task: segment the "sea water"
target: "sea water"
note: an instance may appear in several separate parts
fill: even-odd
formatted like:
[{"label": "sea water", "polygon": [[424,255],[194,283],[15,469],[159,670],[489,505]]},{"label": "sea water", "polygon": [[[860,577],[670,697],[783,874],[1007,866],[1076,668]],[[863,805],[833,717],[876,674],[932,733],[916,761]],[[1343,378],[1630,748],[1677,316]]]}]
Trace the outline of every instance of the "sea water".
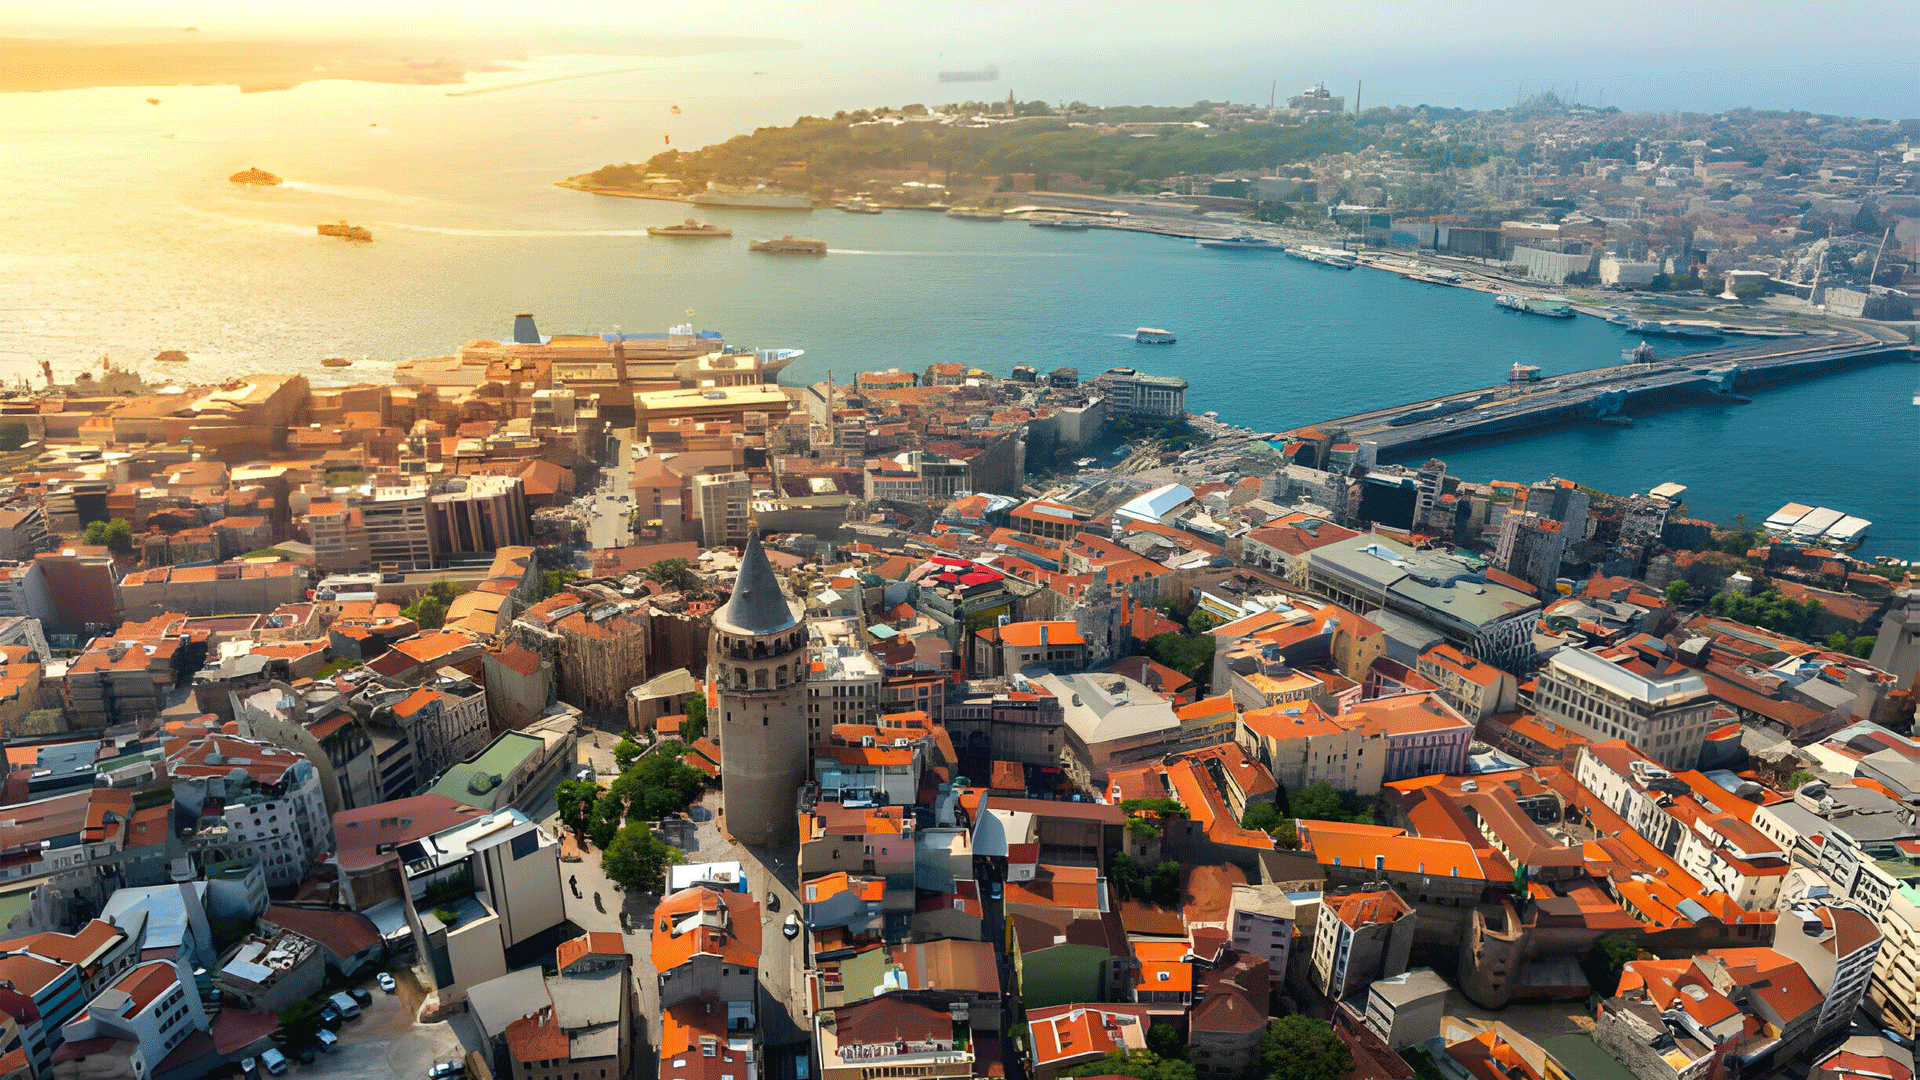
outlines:
[{"label": "sea water", "polygon": [[[1340,271],[1267,253],[1206,250],[1179,239],[1101,230],[1074,232],[951,219],[933,213],[754,212],[595,196],[555,187],[552,182],[612,161],[641,161],[669,144],[695,146],[798,113],[795,83],[751,75],[781,58],[749,55],[730,60],[728,80],[711,79],[716,58],[554,58],[452,88],[320,82],[284,92],[243,95],[230,88],[119,88],[9,96],[0,115],[0,194],[9,237],[0,251],[0,378],[36,382],[39,361],[50,360],[63,380],[106,357],[160,379],[208,381],[252,371],[302,371],[318,384],[387,380],[397,359],[448,354],[467,340],[506,336],[517,312],[534,312],[544,333],[659,330],[689,319],[739,345],[805,349],[782,377],[788,384],[951,360],[1003,375],[1015,364],[1076,367],[1085,379],[1116,365],[1187,378],[1189,408],[1262,432],[1501,382],[1513,362],[1538,364],[1546,375],[1616,363],[1637,337],[1592,318],[1554,320],[1502,311],[1486,294],[1419,283],[1371,270]],[[1720,522],[1764,517],[1787,500],[1826,505],[1875,521],[1861,553],[1920,554],[1919,433],[1915,366],[1895,362],[1760,392],[1752,403],[1662,412],[1628,429],[1574,426],[1504,443],[1439,450],[1452,472],[1470,479],[1538,480],[1551,473],[1623,495],[1670,480],[1688,485],[1688,512]],[[791,233],[828,242],[825,259],[748,254],[748,240]],[[733,228],[730,240],[648,239],[644,228],[693,216]],[[370,245],[316,236],[315,224],[343,219],[374,231]],[[285,177],[277,188],[240,188],[225,177],[253,165]],[[1152,347],[1131,340],[1136,326],[1167,328],[1179,343]],[[1706,343],[1653,340],[1657,356],[1697,350]],[[150,364],[162,348],[187,351],[191,366]],[[332,354],[355,360],[350,370],[321,367]]]}]

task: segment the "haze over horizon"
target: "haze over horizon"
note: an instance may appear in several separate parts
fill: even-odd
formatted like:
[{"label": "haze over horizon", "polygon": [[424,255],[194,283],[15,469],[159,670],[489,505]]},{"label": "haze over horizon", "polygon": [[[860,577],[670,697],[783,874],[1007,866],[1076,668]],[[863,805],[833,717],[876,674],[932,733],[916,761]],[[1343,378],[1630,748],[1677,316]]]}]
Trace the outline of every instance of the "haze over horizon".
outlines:
[{"label": "haze over horizon", "polygon": [[[1522,20],[1510,5],[1415,2],[1328,7],[1319,5],[1063,3],[1040,10],[994,1],[931,14],[867,0],[827,0],[800,6],[767,1],[637,11],[630,5],[594,0],[543,10],[536,21],[508,0],[341,0],[337,3],[280,5],[271,13],[243,0],[204,0],[167,6],[164,25],[151,4],[120,0],[78,0],[50,22],[44,5],[0,1],[0,34],[98,33],[131,27],[194,26],[207,36],[360,37],[372,34],[467,38],[524,35],[536,52],[542,33],[649,38],[728,37],[786,40],[798,47],[786,63],[841,70],[845,88],[870,87],[853,105],[928,100],[941,93],[1122,103],[1183,103],[1198,99],[1260,101],[1322,81],[1351,102],[1361,80],[1360,104],[1497,108],[1550,88],[1566,99],[1639,111],[1717,111],[1745,107],[1893,118],[1920,117],[1911,44],[1920,38],[1920,4],[1867,2],[1837,5],[1703,3],[1679,7],[1647,1],[1528,10]],[[935,70],[996,65],[1002,78],[985,84],[938,84]],[[779,76],[782,54],[768,51],[769,74]]]}]

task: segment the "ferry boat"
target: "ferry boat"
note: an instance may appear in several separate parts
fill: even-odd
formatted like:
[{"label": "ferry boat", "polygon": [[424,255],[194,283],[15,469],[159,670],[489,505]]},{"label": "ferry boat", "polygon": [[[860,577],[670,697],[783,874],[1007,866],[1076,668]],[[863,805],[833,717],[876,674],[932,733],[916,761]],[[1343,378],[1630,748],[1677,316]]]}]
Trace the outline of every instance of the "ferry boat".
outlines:
[{"label": "ferry boat", "polygon": [[648,236],[688,238],[726,238],[732,235],[733,230],[708,223],[703,223],[690,217],[681,224],[674,225],[647,227]]},{"label": "ferry boat", "polygon": [[824,256],[828,250],[825,242],[817,239],[797,238],[789,234],[777,239],[752,241],[749,245],[749,251],[779,254],[788,254]]},{"label": "ferry boat", "polygon": [[810,210],[814,207],[811,198],[805,195],[762,188],[744,191],[714,188],[694,194],[690,200],[694,205],[743,209]]},{"label": "ferry boat", "polygon": [[1232,236],[1224,238],[1200,238],[1195,241],[1197,246],[1210,249],[1246,251],[1263,251],[1286,250],[1281,242],[1255,236],[1247,231]]},{"label": "ferry boat", "polygon": [[981,221],[1004,221],[1005,217],[1000,211],[974,207],[952,207],[945,212],[946,216],[962,220]]},{"label": "ferry boat", "polygon": [[859,199],[851,199],[836,203],[836,208],[845,212],[861,214],[882,214],[882,209],[865,200]]},{"label": "ferry boat", "polygon": [[1718,323],[1696,320],[1673,320],[1669,321],[1639,320],[1630,325],[1636,332],[1678,338],[1705,339],[1719,339],[1724,336],[1722,327]]},{"label": "ferry boat", "polygon": [[316,227],[318,235],[325,236],[334,236],[351,241],[362,242],[370,241],[372,237],[371,231],[365,228],[348,224],[344,219],[335,224],[320,224]]},{"label": "ferry boat", "polygon": [[1142,327],[1136,330],[1135,339],[1137,343],[1158,344],[1170,344],[1175,343],[1176,339],[1172,333],[1162,329]]},{"label": "ferry boat", "polygon": [[1090,228],[1089,222],[1076,218],[1060,216],[1032,217],[1027,221],[1031,226],[1036,227],[1058,229],[1072,231],[1084,231]]}]

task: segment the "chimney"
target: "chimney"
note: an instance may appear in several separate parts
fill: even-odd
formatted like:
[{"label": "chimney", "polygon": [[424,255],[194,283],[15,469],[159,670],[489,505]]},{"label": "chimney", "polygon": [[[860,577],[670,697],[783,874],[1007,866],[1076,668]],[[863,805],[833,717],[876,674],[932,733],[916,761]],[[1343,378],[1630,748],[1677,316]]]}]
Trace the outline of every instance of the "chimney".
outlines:
[{"label": "chimney", "polygon": [[624,344],[624,340],[618,327],[615,327],[611,349],[616,379],[619,383],[624,385],[628,378],[628,372]]},{"label": "chimney", "polygon": [[533,315],[529,313],[522,313],[515,316],[513,341],[517,344],[541,344],[540,337],[535,324]]}]

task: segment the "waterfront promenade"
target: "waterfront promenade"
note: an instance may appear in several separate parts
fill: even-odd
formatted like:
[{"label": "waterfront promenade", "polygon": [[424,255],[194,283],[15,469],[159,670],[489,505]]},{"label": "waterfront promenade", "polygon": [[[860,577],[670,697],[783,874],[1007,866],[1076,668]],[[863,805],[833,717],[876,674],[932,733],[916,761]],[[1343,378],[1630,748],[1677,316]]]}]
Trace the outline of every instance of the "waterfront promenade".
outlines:
[{"label": "waterfront promenade", "polygon": [[1489,387],[1323,421],[1288,434],[1319,431],[1341,442],[1376,442],[1380,460],[1404,460],[1444,444],[1512,437],[1552,425],[1598,423],[1631,426],[1633,413],[1707,403],[1746,402],[1739,392],[1870,363],[1919,356],[1908,343],[1850,327],[1815,334],[1745,344],[1646,363],[1634,362]]}]

